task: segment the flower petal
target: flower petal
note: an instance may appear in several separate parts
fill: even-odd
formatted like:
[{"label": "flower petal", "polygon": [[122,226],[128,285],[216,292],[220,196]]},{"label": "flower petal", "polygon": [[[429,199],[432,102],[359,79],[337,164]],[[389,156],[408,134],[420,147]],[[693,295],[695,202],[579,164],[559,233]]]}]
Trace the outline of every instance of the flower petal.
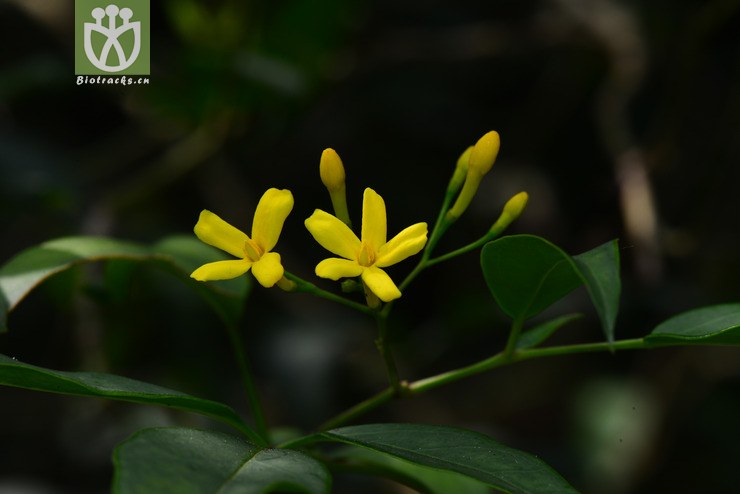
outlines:
[{"label": "flower petal", "polygon": [[218,248],[236,257],[241,258],[245,257],[244,247],[245,243],[248,238],[246,234],[225,221],[215,214],[207,210],[203,210],[200,214],[199,219],[194,228],[194,232],[199,239],[205,243]]},{"label": "flower petal", "polygon": [[339,256],[352,260],[356,260],[362,243],[346,224],[337,218],[321,210],[317,209],[305,222],[306,227],[314,238],[322,247]]},{"label": "flower petal", "polygon": [[252,265],[252,261],[240,259],[241,260],[231,260],[219,261],[206,264],[195,270],[190,276],[199,281],[210,281],[232,279],[240,276],[247,272]]},{"label": "flower petal", "polygon": [[261,285],[267,288],[274,286],[284,275],[284,269],[281,263],[281,257],[278,253],[272,252],[268,252],[261,257],[260,260],[254,263],[252,271],[254,276]]},{"label": "flower petal", "polygon": [[375,264],[379,267],[386,267],[397,263],[411,256],[416,254],[422,250],[427,241],[427,223],[418,223],[404,229],[387,243],[380,248],[377,259]]},{"label": "flower petal", "polygon": [[316,275],[322,278],[330,279],[335,281],[341,278],[349,278],[359,276],[363,271],[363,267],[361,266],[355,261],[344,259],[334,258],[330,258],[322,261],[317,265],[315,271]]},{"label": "flower petal", "polygon": [[362,273],[362,279],[365,284],[378,298],[384,302],[388,302],[401,297],[401,293],[395,284],[387,273],[381,269],[375,266],[370,266],[372,267],[365,268]]},{"label": "flower petal", "polygon": [[366,188],[364,192],[363,199],[362,227],[361,236],[362,242],[371,247],[373,252],[377,253],[386,242],[387,227],[385,203],[381,196],[376,193],[373,189]]},{"label": "flower petal", "polygon": [[252,239],[259,244],[265,252],[271,251],[275,246],[278,240],[285,221],[292,209],[294,204],[294,200],[292,194],[289,190],[281,190],[274,188],[270,188],[263,195],[259,202],[255,211],[252,227]]}]

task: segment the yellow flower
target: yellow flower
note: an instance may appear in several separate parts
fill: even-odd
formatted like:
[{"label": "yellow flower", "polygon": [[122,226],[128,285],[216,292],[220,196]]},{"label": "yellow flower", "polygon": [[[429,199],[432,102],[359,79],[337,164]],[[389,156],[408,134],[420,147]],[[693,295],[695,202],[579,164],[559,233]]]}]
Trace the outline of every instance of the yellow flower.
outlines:
[{"label": "yellow flower", "polygon": [[272,188],[265,192],[259,202],[254,214],[251,238],[210,211],[203,210],[194,229],[196,236],[205,243],[218,248],[240,259],[219,261],[206,264],[195,270],[190,276],[199,281],[221,280],[235,278],[251,270],[258,282],[265,287],[272,287],[282,279],[284,272],[280,255],[272,251],[278,240],[284,223],[294,204],[294,200],[291,191]]},{"label": "yellow flower", "polygon": [[317,276],[334,280],[346,277],[355,277],[360,276],[366,287],[382,301],[387,302],[399,298],[401,293],[388,274],[382,269],[397,263],[421,251],[427,240],[427,224],[422,222],[406,228],[390,240],[386,242],[387,228],[385,204],[381,196],[368,187],[364,190],[361,239],[356,236],[348,226],[336,217],[317,209],[305,222],[306,227],[317,242],[323,247],[342,258],[329,258],[322,261],[317,265],[315,271]]}]

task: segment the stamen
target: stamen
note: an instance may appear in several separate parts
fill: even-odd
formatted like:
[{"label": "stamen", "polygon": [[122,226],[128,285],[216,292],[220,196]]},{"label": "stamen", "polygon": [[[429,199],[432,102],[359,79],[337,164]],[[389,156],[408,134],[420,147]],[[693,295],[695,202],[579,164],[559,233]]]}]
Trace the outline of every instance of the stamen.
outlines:
[{"label": "stamen", "polygon": [[253,240],[248,238],[245,242],[244,251],[247,259],[253,262],[257,262],[261,258],[264,253],[263,249]]},{"label": "stamen", "polygon": [[376,256],[372,248],[367,244],[363,242],[361,249],[358,256],[358,263],[362,266],[367,267],[372,266],[375,262]]}]

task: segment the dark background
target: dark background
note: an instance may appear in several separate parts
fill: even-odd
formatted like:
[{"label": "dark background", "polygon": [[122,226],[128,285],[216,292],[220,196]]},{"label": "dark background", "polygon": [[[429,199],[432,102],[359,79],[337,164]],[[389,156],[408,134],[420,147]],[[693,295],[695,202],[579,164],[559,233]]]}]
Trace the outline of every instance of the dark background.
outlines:
[{"label": "dark background", "polygon": [[[540,234],[574,255],[619,237],[623,268],[623,295],[617,338],[639,337],[673,314],[695,307],[739,300],[740,66],[740,2],[733,0],[689,1],[344,1],[337,0],[219,1],[172,0],[151,2],[151,83],[147,86],[77,86],[74,74],[73,2],[66,0],[0,2],[0,261],[44,240],[67,235],[103,235],[149,243],[169,235],[191,232],[200,209],[208,208],[248,232],[255,203],[267,187],[291,188],[297,201],[278,246],[288,270],[311,280],[314,264],[325,256],[301,224],[315,208],[331,208],[318,176],[318,159],[325,146],[337,149],[347,168],[350,212],[358,225],[362,190],[370,185],[386,199],[391,234],[417,221],[433,221],[458,154],[491,128],[502,134],[500,158],[467,213],[441,243],[440,252],[472,242],[490,226],[508,197],[522,189],[530,193],[530,206],[509,232]],[[579,489],[590,493],[733,492],[740,447],[740,354],[737,349],[697,347],[565,357],[522,363],[383,407],[366,420],[438,423],[473,428],[542,457]],[[213,313],[183,285],[155,269],[141,268],[126,294],[113,293],[94,266],[57,277],[26,299],[10,317],[11,332],[0,336],[0,351],[29,363],[58,369],[110,371],[244,407],[227,339]],[[325,301],[256,286],[242,327],[272,424],[309,428],[384,387],[383,368],[374,348],[372,321]],[[152,408],[0,389],[0,492],[106,492],[110,482],[110,451],[137,428],[172,423],[209,426],[196,417]],[[500,350],[508,323],[487,292],[474,253],[425,272],[397,304],[391,325],[402,376],[411,380],[467,364]],[[547,315],[581,310],[586,317],[555,335],[554,343],[596,341],[603,337],[586,296],[579,291]],[[338,478],[336,492],[400,492],[399,487]],[[408,261],[390,270],[397,280],[414,265]]]}]

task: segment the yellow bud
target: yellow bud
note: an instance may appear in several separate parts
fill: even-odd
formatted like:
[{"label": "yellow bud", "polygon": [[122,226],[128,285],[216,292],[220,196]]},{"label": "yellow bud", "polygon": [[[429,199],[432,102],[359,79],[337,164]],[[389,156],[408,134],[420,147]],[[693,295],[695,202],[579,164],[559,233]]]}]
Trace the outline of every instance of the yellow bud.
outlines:
[{"label": "yellow bud", "polygon": [[490,131],[481,137],[474,146],[469,158],[468,169],[469,174],[474,173],[483,176],[491,169],[495,161],[500,148],[500,135],[495,131]]},{"label": "yellow bud", "polygon": [[338,154],[332,148],[327,148],[322,153],[320,161],[320,176],[323,183],[330,193],[340,190],[345,186],[345,172],[343,164]]},{"label": "yellow bud", "polygon": [[[495,131],[490,131],[481,137],[473,147],[462,155],[458,163],[468,154],[467,167],[467,171],[462,189],[451,209],[447,212],[446,217],[447,221],[454,222],[466,210],[476,193],[484,175],[491,169],[495,161],[500,148],[500,139],[499,134]],[[454,180],[458,172],[457,168],[452,180]]]},{"label": "yellow bud", "polygon": [[519,217],[526,206],[528,201],[528,193],[523,191],[510,198],[505,205],[503,209],[503,213],[511,217],[513,221]]},{"label": "yellow bud", "polygon": [[448,192],[453,193],[457,192],[464,182],[467,174],[469,159],[474,146],[469,146],[460,156],[457,161],[455,170],[448,186]]},{"label": "yellow bud", "polygon": [[528,200],[528,196],[527,192],[519,192],[519,193],[510,198],[505,205],[501,214],[489,231],[487,235],[487,239],[491,239],[499,235],[514,221],[520,216],[527,204]]}]

